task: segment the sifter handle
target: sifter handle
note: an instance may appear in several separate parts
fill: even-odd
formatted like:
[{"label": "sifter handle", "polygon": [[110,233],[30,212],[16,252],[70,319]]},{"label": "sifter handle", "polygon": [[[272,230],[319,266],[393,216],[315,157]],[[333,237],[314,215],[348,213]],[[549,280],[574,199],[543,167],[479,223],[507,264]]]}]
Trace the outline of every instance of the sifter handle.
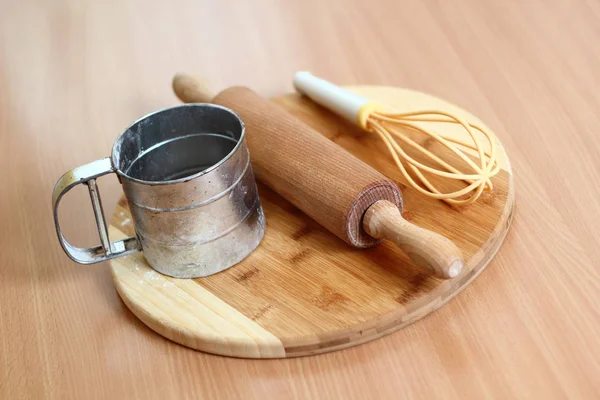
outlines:
[{"label": "sifter handle", "polygon": [[[52,203],[55,225],[59,241],[65,252],[71,259],[81,264],[88,264],[100,262],[110,259],[131,254],[142,250],[141,244],[135,236],[115,242],[110,243],[96,179],[102,176],[115,172],[111,162],[110,158],[104,158],[76,168],[64,174],[55,185],[52,197]],[[61,199],[70,189],[79,184],[86,184],[89,191],[101,244],[92,248],[80,248],[73,245],[65,238],[61,230],[58,215],[58,210]]]}]

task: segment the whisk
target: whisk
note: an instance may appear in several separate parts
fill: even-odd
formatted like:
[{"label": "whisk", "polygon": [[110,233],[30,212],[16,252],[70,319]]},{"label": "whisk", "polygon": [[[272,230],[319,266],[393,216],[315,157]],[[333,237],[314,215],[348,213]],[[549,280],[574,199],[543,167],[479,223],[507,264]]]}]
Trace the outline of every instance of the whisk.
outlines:
[{"label": "whisk", "polygon": [[[480,197],[484,190],[493,191],[491,178],[501,170],[496,159],[496,142],[493,135],[484,128],[443,110],[425,110],[401,113],[388,110],[383,106],[350,92],[322,79],[318,78],[307,72],[298,72],[293,80],[295,88],[316,102],[369,132],[377,134],[385,144],[407,182],[420,193],[431,198],[438,199],[455,206],[464,206],[474,203]],[[452,161],[443,159],[413,140],[405,133],[407,129],[425,135],[441,144],[456,156]],[[422,126],[428,123],[443,123],[459,125],[466,130],[472,142],[470,143],[440,134]],[[443,192],[424,173],[446,179],[465,182],[463,189]],[[405,151],[412,148],[439,167],[433,167],[416,160]],[[468,156],[462,149],[476,150],[477,159]],[[481,135],[488,143],[489,151],[484,151]],[[409,170],[414,174],[415,178],[409,174]]]}]

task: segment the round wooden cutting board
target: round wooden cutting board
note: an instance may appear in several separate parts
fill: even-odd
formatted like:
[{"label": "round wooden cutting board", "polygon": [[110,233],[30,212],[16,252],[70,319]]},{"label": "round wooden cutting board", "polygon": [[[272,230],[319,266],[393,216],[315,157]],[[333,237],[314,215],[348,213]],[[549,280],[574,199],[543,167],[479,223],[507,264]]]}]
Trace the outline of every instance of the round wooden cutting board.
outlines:
[{"label": "round wooden cutting board", "polygon": [[[424,197],[403,183],[403,178],[379,139],[348,124],[299,95],[289,94],[273,100],[324,135],[397,182],[402,189],[405,202],[404,217],[417,225],[433,230],[451,239],[462,251],[466,266],[459,277],[445,282],[422,274],[397,247],[387,242],[367,251],[351,248],[259,182],[259,191],[267,222],[266,235],[257,250],[236,266],[209,277],[198,279],[177,279],[164,276],[150,268],[141,254],[111,260],[110,264],[115,285],[123,301],[136,316],[156,332],[185,346],[215,354],[252,358],[294,357],[321,353],[356,345],[393,332],[425,316],[440,307],[463,289],[485,268],[498,250],[509,228],[514,202],[514,186],[508,158],[500,145],[500,163],[502,170],[492,181],[496,189],[466,209],[454,209],[441,202]],[[482,123],[477,118],[454,106],[434,97],[410,90],[386,87],[361,86],[348,89],[401,111],[421,109],[448,109],[466,119]],[[133,235],[134,230],[127,202],[122,198],[111,220],[110,235],[113,240]],[[447,135],[464,135],[460,128],[438,124],[437,131]],[[443,152],[436,143],[423,142],[432,151]]]}]

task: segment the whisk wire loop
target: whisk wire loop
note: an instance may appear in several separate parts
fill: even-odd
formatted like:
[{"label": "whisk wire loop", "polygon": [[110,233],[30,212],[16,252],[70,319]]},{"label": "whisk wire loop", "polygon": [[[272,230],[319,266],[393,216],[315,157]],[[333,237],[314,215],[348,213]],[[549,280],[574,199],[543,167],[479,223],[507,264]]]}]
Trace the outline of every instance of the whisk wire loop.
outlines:
[{"label": "whisk wire loop", "polygon": [[[455,206],[464,206],[474,203],[482,194],[484,190],[493,191],[491,178],[501,170],[496,158],[497,146],[493,135],[485,129],[448,112],[439,110],[426,110],[402,113],[382,111],[381,107],[369,102],[360,111],[358,121],[362,128],[378,135],[384,143],[402,174],[409,184],[419,192],[426,196],[444,201]],[[429,137],[450,151],[459,160],[445,160],[406,135],[406,129]],[[443,123],[459,125],[468,133],[471,142],[439,134],[425,126],[429,123]],[[459,190],[443,192],[424,173],[447,179],[465,182],[465,187]],[[439,167],[427,165],[411,157],[399,143],[414,150]],[[467,155],[463,149],[475,150],[477,158]],[[485,151],[481,136],[487,141],[489,151]]]}]

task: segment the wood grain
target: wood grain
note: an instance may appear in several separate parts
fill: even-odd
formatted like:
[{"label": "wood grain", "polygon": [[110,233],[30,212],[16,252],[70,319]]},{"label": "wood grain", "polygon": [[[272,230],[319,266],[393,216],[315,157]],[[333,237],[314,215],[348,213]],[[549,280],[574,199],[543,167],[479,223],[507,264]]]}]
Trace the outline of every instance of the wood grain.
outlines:
[{"label": "wood grain", "polygon": [[[0,309],[0,398],[363,398],[597,398],[600,391],[599,303],[600,209],[600,142],[598,135],[600,100],[600,5],[595,1],[379,1],[374,8],[361,1],[183,1],[161,2],[134,1],[22,0],[0,2]],[[167,341],[138,321],[121,301],[113,285],[108,265],[82,266],[71,263],[57,244],[52,220],[49,195],[56,180],[70,168],[107,155],[115,138],[129,123],[144,114],[176,103],[169,82],[176,71],[201,71],[216,88],[243,84],[268,97],[290,91],[293,74],[302,68],[340,84],[379,84],[412,88],[450,100],[479,116],[498,134],[511,157],[518,197],[514,223],[503,247],[487,270],[456,298],[430,316],[388,337],[350,349],[313,357],[284,360],[242,360],[204,354]],[[60,211],[66,237],[83,246],[98,243],[87,193],[75,191]],[[115,179],[98,180],[107,213],[116,205],[122,190]]]},{"label": "wood grain", "polygon": [[[419,226],[428,226],[427,236],[443,235],[437,246],[444,247],[448,237],[453,250],[429,251],[424,257],[441,257],[463,252],[465,265],[461,273],[450,281],[431,276],[412,261],[423,235],[415,232],[398,247],[390,241],[370,250],[353,249],[280,196],[260,185],[261,200],[267,221],[267,229],[261,245],[247,258],[232,268],[215,275],[193,281],[173,279],[156,273],[140,255],[110,260],[111,270],[118,292],[131,311],[155,331],[181,344],[210,353],[249,358],[293,357],[318,354],[349,347],[375,339],[395,331],[430,314],[455,296],[479,275],[497,252],[508,231],[514,204],[514,184],[508,163],[493,180],[495,191],[479,204],[465,209],[454,209],[441,202],[421,195],[409,185],[391,161],[380,172],[404,187],[405,207],[403,212],[415,225],[403,220],[395,204],[387,202],[389,209],[377,202],[367,210],[367,214],[375,207],[369,223],[373,226],[375,217],[389,222],[398,216],[403,222],[393,224],[395,229],[403,223],[410,226],[407,230],[425,231]],[[284,108],[296,113],[302,109],[302,119],[318,127],[318,138],[334,136],[339,128],[340,118],[294,94],[274,99]],[[375,101],[389,104],[402,113],[408,108],[439,109],[456,108],[436,98],[410,90],[383,88],[379,91],[369,88]],[[353,149],[353,155],[364,160],[366,168],[380,158],[378,138],[350,127],[345,133],[347,139],[345,147]],[[268,153],[258,149],[268,139],[246,118],[249,147],[257,174],[271,184],[270,165],[263,159]],[[121,239],[135,234],[127,202],[123,196],[111,220],[111,237]],[[448,136],[463,132],[448,124],[440,124],[439,133]],[[293,135],[311,134],[283,128],[280,133],[282,141]],[[455,114],[466,120],[475,120],[467,112],[457,109]],[[271,159],[283,166],[291,163],[272,154]],[[423,163],[423,156],[416,151],[411,157]],[[350,159],[339,161],[357,169]],[[504,160],[508,158],[499,142],[499,150]],[[414,141],[421,135],[407,131]],[[362,95],[361,88],[356,86],[355,91]],[[271,110],[270,121],[277,110]],[[363,177],[375,174],[365,171]],[[430,265],[444,264],[430,261]]]}]

